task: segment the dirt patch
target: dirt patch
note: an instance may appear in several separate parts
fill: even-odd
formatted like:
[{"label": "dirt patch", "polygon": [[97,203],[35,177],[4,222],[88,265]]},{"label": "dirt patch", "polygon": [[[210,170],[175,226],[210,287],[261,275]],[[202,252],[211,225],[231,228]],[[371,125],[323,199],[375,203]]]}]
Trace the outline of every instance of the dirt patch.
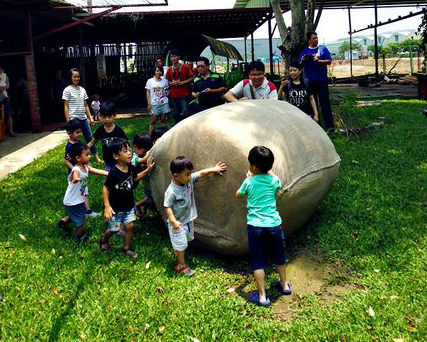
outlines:
[{"label": "dirt patch", "polygon": [[349,275],[345,267],[338,262],[334,264],[327,263],[325,259],[321,254],[312,252],[306,249],[302,249],[297,251],[287,265],[287,277],[292,285],[292,296],[279,296],[273,305],[273,312],[272,316],[289,322],[296,314],[301,309],[305,306],[304,296],[311,295],[319,296],[325,304],[336,301],[349,290],[354,289],[354,285],[347,283]]}]

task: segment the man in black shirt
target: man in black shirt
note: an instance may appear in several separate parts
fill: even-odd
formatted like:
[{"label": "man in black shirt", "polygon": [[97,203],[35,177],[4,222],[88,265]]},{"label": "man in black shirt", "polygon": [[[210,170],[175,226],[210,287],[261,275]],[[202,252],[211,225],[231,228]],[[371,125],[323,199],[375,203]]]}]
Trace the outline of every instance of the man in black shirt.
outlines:
[{"label": "man in black shirt", "polygon": [[224,104],[224,100],[222,96],[228,90],[225,81],[221,78],[219,74],[212,72],[209,68],[209,60],[205,57],[199,57],[196,63],[198,74],[194,80],[192,91],[192,97],[198,101],[192,103],[198,102],[198,105],[194,112],[198,112],[204,110],[223,104]]}]

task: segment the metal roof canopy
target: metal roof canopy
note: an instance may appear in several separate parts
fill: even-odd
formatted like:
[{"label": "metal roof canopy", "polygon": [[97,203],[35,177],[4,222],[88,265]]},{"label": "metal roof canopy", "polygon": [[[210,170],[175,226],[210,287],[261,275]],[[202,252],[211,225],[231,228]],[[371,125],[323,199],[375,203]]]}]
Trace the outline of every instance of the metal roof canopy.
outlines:
[{"label": "metal roof canopy", "polygon": [[[259,9],[237,9],[182,11],[161,11],[151,12],[117,13],[100,17],[90,21],[95,27],[84,26],[84,44],[112,43],[117,43],[147,41],[160,41],[169,40],[171,36],[181,33],[203,34],[215,38],[228,38],[245,37],[249,35],[267,21],[270,13],[269,7]],[[53,45],[64,44],[69,45],[78,44],[78,28],[62,31],[60,35],[53,35],[42,40],[42,44]],[[62,12],[62,10],[54,10],[53,13]]]},{"label": "metal roof canopy", "polygon": [[63,0],[0,0],[0,21],[4,27],[9,29],[0,31],[0,52],[22,51],[26,49],[28,21],[27,20],[27,13],[31,13],[32,29],[32,33],[35,35],[41,34],[62,25],[73,22],[73,15],[78,12],[69,10],[55,11],[55,7],[64,5]]},{"label": "metal roof canopy", "polygon": [[[372,8],[375,4],[375,0],[318,0],[316,4],[316,8],[323,1],[323,9],[341,9],[349,7],[353,9],[360,8]],[[427,5],[427,0],[407,0],[409,1],[401,0],[377,0],[378,7],[410,7],[422,5]],[[252,0],[236,0],[234,7],[235,9],[242,8],[246,8],[251,2],[258,5],[263,8],[270,8],[269,0],[260,0],[256,1]],[[281,6],[283,10],[288,11],[291,9],[287,0],[281,0]]]}]

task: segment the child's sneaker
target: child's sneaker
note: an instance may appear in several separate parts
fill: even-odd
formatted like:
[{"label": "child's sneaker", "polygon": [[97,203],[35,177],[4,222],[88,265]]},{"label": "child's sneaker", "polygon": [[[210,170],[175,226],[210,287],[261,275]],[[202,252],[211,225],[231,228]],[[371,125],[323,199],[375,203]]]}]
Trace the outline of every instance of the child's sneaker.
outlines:
[{"label": "child's sneaker", "polygon": [[90,208],[88,211],[87,209],[86,216],[86,217],[95,218],[101,216],[101,213],[96,212],[91,210]]}]

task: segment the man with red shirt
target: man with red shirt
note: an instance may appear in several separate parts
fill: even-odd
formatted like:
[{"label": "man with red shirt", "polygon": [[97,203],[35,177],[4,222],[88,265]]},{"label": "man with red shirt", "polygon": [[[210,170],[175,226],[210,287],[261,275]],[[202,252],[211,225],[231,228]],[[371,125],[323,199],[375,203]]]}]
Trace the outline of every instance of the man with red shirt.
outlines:
[{"label": "man with red shirt", "polygon": [[195,76],[188,65],[180,63],[180,53],[177,49],[170,50],[170,58],[173,65],[167,69],[166,78],[168,80],[170,88],[169,101],[175,119],[175,123],[178,123],[186,112],[190,98],[189,86],[193,81]]}]

